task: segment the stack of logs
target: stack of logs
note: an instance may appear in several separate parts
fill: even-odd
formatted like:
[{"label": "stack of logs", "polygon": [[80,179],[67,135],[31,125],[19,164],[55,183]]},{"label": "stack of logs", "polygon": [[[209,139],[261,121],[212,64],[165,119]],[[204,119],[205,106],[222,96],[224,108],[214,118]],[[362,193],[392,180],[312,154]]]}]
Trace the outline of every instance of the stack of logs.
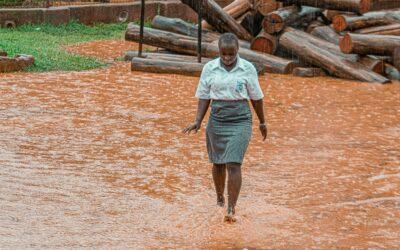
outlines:
[{"label": "stack of logs", "polygon": [[[253,0],[236,0],[222,9],[214,0],[180,0],[197,12],[200,8],[204,20],[202,24],[202,50],[203,61],[199,64],[196,59],[198,26],[186,22],[180,19],[157,16],[152,20],[152,28],[144,28],[144,43],[164,50],[145,53],[145,57],[138,57],[135,51],[127,52],[126,59],[132,60],[132,70],[193,75],[199,75],[205,63],[218,56],[218,37],[225,32],[233,32],[240,40],[239,56],[252,62],[260,73],[265,72],[288,74],[292,73],[298,76],[317,76],[326,74],[342,78],[379,83],[386,83],[393,79],[400,79],[400,0],[275,0],[281,4],[265,6]],[[139,42],[139,27],[130,22],[125,34],[126,40]]]}]

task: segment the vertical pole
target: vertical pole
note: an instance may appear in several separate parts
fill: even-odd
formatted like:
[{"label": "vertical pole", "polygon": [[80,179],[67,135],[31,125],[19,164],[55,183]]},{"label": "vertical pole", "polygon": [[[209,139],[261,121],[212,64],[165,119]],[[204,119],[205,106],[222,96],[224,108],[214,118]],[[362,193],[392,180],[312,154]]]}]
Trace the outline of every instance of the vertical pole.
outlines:
[{"label": "vertical pole", "polygon": [[139,50],[138,57],[142,57],[143,39],[144,23],[145,5],[145,0],[141,0],[141,5],[140,22],[140,33],[139,46]]},{"label": "vertical pole", "polygon": [[198,17],[198,44],[197,48],[198,62],[201,63],[201,59],[202,47],[201,49],[202,41],[202,0],[199,0]]}]

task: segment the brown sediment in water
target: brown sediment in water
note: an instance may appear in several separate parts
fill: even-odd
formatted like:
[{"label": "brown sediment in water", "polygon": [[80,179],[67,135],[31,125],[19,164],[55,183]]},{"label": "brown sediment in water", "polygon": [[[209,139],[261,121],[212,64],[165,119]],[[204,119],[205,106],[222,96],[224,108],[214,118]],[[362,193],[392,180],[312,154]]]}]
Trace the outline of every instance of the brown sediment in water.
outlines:
[{"label": "brown sediment in water", "polygon": [[[173,75],[130,72],[129,62],[116,62],[110,68],[79,72],[17,73],[0,75],[0,241],[3,248],[73,248],[80,247],[158,248],[162,247],[181,248],[287,248],[308,247],[321,248],[348,247],[397,248],[400,244],[400,84],[377,85],[324,77],[308,79],[270,73],[259,78],[265,95],[266,115],[269,127],[269,138],[263,143],[255,125],[243,170],[243,185],[237,208],[238,221],[234,224],[222,223],[224,210],[217,207],[212,183],[211,170],[206,154],[204,128],[197,134],[189,136],[181,135],[181,130],[194,119],[197,103],[194,94],[199,78]],[[122,41],[116,42],[102,41],[89,45],[84,52],[107,59],[124,52],[114,49],[130,47]],[[108,50],[116,52],[105,55]]]}]

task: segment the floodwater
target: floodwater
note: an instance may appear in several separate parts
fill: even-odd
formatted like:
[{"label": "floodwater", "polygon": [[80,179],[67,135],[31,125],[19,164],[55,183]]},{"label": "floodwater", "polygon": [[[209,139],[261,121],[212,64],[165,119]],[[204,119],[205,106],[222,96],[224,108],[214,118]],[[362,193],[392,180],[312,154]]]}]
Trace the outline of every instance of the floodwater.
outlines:
[{"label": "floodwater", "polygon": [[[265,106],[269,132],[268,139],[263,143],[255,122],[252,140],[243,166],[243,185],[237,208],[238,221],[232,225],[223,222],[224,210],[216,206],[210,167],[206,153],[204,128],[197,134],[185,136],[180,131],[194,119],[197,105],[194,93],[199,78],[131,72],[129,63],[117,62],[107,68],[81,72],[19,73],[0,75],[0,248],[14,249],[39,248],[133,248],[137,249],[160,248],[334,248],[400,248],[400,84],[380,85],[322,77],[310,79],[271,74],[259,78],[265,95]],[[135,44],[122,41],[106,41],[74,46],[71,50],[104,58],[108,60],[119,56]]]}]

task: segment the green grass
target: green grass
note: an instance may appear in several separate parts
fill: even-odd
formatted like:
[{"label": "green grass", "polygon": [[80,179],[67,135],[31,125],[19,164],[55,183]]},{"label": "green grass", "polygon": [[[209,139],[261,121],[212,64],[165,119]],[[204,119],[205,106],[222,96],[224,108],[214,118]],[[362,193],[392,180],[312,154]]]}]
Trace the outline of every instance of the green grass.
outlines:
[{"label": "green grass", "polygon": [[29,71],[41,72],[46,71],[55,71],[59,70],[66,71],[75,71],[86,70],[106,66],[106,64],[97,59],[85,56],[75,55],[69,53],[60,48],[64,45],[68,45],[96,40],[123,39],[127,23],[107,24],[98,24],[91,26],[84,25],[76,22],[67,23],[69,24],[56,26],[48,24],[32,25],[25,25],[12,29],[0,29],[0,48],[4,50],[12,57],[16,54],[27,54],[35,56],[35,65],[27,69]]}]

